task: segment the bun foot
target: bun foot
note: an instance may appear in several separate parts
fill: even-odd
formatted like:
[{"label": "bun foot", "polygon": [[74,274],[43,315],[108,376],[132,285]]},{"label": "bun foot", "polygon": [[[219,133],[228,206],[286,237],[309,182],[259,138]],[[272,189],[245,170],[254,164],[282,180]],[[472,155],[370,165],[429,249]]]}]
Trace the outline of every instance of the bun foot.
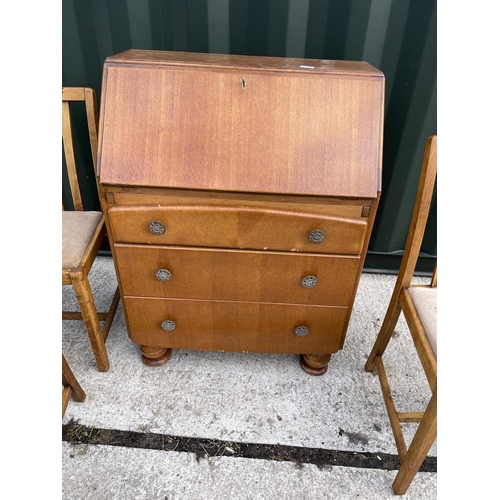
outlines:
[{"label": "bun foot", "polygon": [[172,349],[168,348],[163,348],[144,346],[141,345],[140,347],[142,355],[142,360],[145,365],[150,366],[159,366],[164,364],[169,360],[171,355]]},{"label": "bun foot", "polygon": [[329,362],[331,358],[331,354],[301,354],[300,357],[300,364],[303,370],[310,375],[315,376],[320,376],[327,372]]}]

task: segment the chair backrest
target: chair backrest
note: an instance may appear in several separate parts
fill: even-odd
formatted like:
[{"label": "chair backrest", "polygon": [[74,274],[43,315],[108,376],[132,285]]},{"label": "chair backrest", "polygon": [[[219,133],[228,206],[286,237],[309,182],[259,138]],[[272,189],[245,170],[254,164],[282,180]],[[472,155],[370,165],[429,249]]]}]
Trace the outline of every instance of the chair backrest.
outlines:
[{"label": "chair backrest", "polygon": [[[406,288],[410,285],[415,269],[420,251],[430,210],[437,173],[437,135],[429,137],[427,141],[414,208],[402,261],[400,268],[396,285],[396,289]],[[431,283],[431,286],[437,286],[437,263]]]},{"label": "chair backrest", "polygon": [[63,145],[71,194],[74,206],[74,210],[84,210],[83,204],[77,172],[70,108],[70,102],[84,102],[85,106],[94,172],[96,171],[98,134],[98,121],[97,114],[96,95],[94,90],[90,88],[80,87],[62,87],[62,135]]}]

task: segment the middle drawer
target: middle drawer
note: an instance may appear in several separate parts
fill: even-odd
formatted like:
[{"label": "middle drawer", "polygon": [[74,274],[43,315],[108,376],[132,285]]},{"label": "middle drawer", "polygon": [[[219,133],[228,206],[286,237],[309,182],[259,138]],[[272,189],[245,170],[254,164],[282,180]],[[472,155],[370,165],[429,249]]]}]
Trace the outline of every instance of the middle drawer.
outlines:
[{"label": "middle drawer", "polygon": [[146,297],[185,298],[283,303],[338,306],[348,306],[360,262],[359,256],[339,256],[283,252],[268,252],[180,247],[115,244],[114,248],[119,277],[124,295]]}]

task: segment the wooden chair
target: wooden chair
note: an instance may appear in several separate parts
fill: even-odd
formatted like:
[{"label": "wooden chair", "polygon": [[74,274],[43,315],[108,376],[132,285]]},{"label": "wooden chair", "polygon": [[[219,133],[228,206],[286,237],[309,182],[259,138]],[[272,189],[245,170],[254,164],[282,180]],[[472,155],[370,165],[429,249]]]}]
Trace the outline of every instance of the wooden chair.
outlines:
[{"label": "wooden chair", "polygon": [[[405,494],[437,436],[437,274],[437,263],[430,285],[411,285],[429,213],[437,171],[437,136],[430,136],[427,141],[413,214],[402,261],[394,291],[382,326],[365,366],[366,371],[371,372],[376,368],[400,460],[400,468],[392,486],[395,494]],[[431,390],[432,395],[424,412],[397,412],[391,394],[391,390],[385,370],[382,357],[396,326],[402,309]],[[420,422],[408,449],[402,433],[401,422]]]},{"label": "wooden chair", "polygon": [[67,362],[64,355],[62,355],[62,383],[63,387],[62,394],[62,417],[63,419],[70,399],[72,396],[74,400],[78,402],[84,402],[86,395],[75,376],[74,375]]},{"label": "wooden chair", "polygon": [[[63,311],[62,320],[84,320],[99,371],[106,371],[110,368],[105,343],[121,297],[117,288],[108,312],[102,313],[96,311],[95,303],[89,283],[88,276],[106,232],[104,216],[101,211],[85,211],[83,205],[77,173],[70,110],[70,102],[83,101],[85,105],[94,172],[96,168],[97,148],[97,116],[95,90],[88,88],[62,88],[62,134],[64,151],[74,210],[62,210],[62,285],[72,285],[80,308],[78,312]],[[101,329],[100,321],[106,321]]]}]

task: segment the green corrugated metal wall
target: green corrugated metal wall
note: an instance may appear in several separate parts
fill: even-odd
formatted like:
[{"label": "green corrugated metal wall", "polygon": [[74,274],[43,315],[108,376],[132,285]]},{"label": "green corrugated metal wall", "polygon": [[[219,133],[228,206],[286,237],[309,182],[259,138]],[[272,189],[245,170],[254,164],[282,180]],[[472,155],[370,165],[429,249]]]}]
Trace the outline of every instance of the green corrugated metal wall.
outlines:
[{"label": "green corrugated metal wall", "polygon": [[[106,57],[130,48],[331,59],[364,60],[383,71],[386,76],[386,92],[382,197],[371,241],[365,269],[397,270],[408,230],[426,138],[437,132],[436,113],[436,0],[148,0],[62,0],[62,86],[89,86],[96,89],[99,100],[103,64]],[[437,250],[436,200],[434,200],[418,267],[424,271],[431,271]],[[78,154],[86,163],[81,172],[85,202],[88,209],[97,209],[99,203],[88,152],[77,144]],[[75,128],[85,118],[77,112]],[[68,194],[63,178],[63,199]]]}]

